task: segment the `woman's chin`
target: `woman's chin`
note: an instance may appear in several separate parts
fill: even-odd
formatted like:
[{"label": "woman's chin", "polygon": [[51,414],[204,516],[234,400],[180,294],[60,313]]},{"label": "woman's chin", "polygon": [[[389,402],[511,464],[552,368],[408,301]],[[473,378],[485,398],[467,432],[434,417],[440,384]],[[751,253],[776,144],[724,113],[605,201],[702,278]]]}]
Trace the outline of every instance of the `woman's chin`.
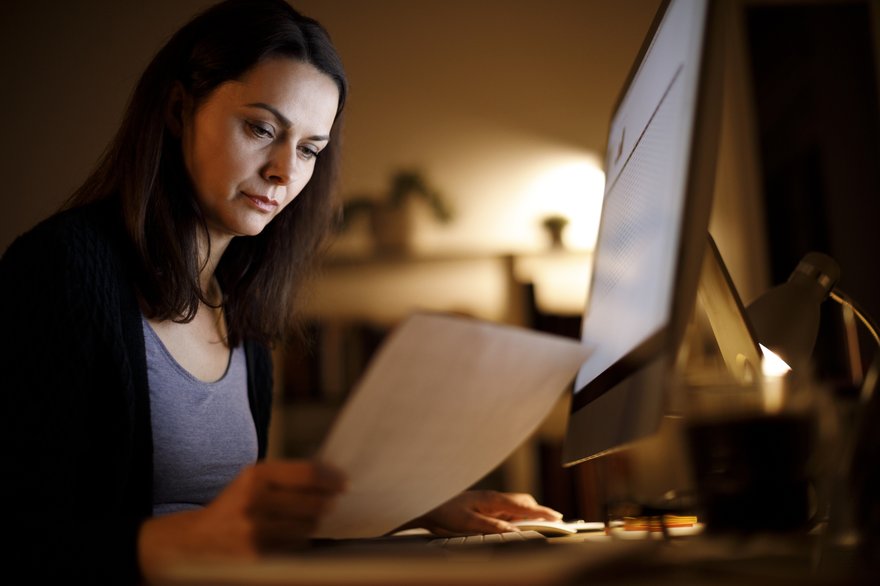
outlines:
[{"label": "woman's chin", "polygon": [[257,217],[255,218],[249,218],[244,221],[239,221],[233,226],[231,232],[237,236],[256,236],[260,234],[270,222],[271,218]]}]

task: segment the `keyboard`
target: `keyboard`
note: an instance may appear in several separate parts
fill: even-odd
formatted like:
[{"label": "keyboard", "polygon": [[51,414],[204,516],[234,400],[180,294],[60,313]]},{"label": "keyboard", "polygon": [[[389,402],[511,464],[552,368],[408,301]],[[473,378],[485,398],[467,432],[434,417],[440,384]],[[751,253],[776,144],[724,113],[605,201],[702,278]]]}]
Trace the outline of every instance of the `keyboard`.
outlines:
[{"label": "keyboard", "polygon": [[427,544],[430,546],[441,547],[451,547],[485,545],[493,545],[507,543],[537,542],[546,541],[547,537],[536,531],[532,530],[492,534],[449,537],[443,537],[430,540]]}]

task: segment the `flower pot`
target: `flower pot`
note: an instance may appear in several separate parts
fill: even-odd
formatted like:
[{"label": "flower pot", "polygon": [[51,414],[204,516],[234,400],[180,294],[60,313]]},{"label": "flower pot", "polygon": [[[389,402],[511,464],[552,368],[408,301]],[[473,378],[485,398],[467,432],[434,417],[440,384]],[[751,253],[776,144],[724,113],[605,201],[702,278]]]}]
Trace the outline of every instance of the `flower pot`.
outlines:
[{"label": "flower pot", "polygon": [[377,207],[371,210],[370,217],[370,227],[376,254],[384,256],[398,256],[410,254],[413,250],[414,222],[407,205],[399,207]]}]

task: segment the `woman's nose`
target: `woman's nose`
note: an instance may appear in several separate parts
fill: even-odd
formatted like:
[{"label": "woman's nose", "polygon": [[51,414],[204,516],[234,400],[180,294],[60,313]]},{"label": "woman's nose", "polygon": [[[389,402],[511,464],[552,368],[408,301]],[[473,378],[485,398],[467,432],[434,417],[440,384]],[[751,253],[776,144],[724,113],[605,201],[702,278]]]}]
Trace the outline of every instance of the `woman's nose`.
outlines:
[{"label": "woman's nose", "polygon": [[292,182],[296,176],[297,171],[298,159],[296,156],[296,149],[286,144],[274,150],[271,158],[265,166],[263,170],[263,175],[264,179],[271,183],[278,185],[286,185]]}]

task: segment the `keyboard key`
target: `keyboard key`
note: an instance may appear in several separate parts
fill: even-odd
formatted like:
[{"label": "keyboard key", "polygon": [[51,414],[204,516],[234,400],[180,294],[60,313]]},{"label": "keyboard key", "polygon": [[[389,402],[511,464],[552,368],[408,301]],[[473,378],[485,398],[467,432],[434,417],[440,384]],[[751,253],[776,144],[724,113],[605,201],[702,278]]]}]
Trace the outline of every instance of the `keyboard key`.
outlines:
[{"label": "keyboard key", "polygon": [[447,538],[443,537],[430,540],[427,545],[442,547],[448,547],[469,546],[489,544],[521,543],[527,541],[533,541],[537,540],[546,541],[546,537],[537,531],[529,530],[527,531],[519,531],[494,534],[461,536]]}]

